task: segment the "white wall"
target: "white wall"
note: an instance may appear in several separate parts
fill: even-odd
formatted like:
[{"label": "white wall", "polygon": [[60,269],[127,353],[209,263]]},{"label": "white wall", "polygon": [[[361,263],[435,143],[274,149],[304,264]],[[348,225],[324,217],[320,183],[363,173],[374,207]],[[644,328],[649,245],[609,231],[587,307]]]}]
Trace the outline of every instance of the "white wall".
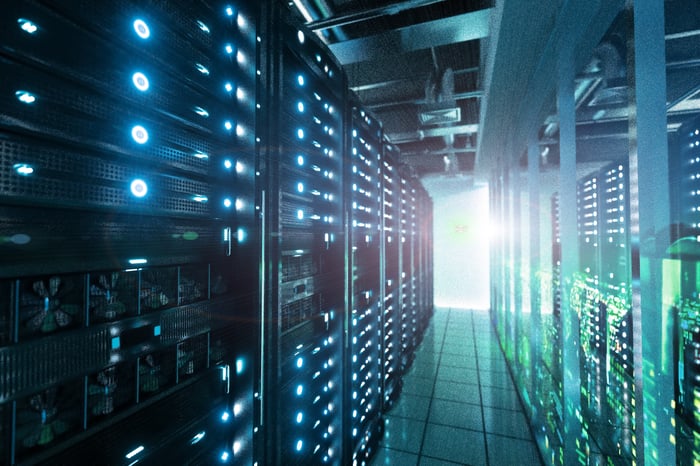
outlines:
[{"label": "white wall", "polygon": [[424,179],[424,184],[433,198],[434,208],[434,233],[433,237],[434,255],[435,306],[468,309],[489,309],[489,234],[488,186],[471,186],[466,180],[459,178]]}]

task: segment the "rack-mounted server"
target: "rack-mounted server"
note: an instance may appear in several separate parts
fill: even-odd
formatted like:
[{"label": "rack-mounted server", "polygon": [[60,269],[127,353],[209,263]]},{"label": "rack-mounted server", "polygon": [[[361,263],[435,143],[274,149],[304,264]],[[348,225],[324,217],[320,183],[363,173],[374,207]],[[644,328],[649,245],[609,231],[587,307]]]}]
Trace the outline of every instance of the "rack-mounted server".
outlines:
[{"label": "rack-mounted server", "polygon": [[612,463],[630,461],[634,458],[634,382],[633,333],[631,317],[631,253],[629,247],[629,184],[626,164],[614,162],[578,181],[577,196],[580,270],[574,280],[571,296],[571,304],[580,321],[580,347],[581,401],[584,428],[594,443],[590,448],[601,458]]},{"label": "rack-mounted server", "polygon": [[[266,124],[258,167],[262,182],[263,290],[265,297],[261,311],[263,326],[257,432],[262,433],[256,460],[261,464],[368,464],[383,433],[383,414],[400,392],[402,371],[418,340],[418,314],[426,324],[431,310],[417,309],[418,287],[425,287],[424,305],[432,310],[430,246],[425,236],[430,234],[431,203],[424,190],[419,198],[416,180],[401,172],[397,147],[388,143],[376,118],[361,108],[350,96],[343,71],[316,36],[289,18],[272,11],[269,18],[270,37],[263,43],[270,58],[266,108],[276,110],[260,117]],[[414,210],[421,204],[426,226],[419,234]],[[423,271],[418,271],[418,243],[423,246]]]},{"label": "rack-mounted server", "polygon": [[350,283],[349,346],[350,350],[347,355],[349,371],[347,396],[349,407],[348,445],[351,455],[347,463],[360,464],[367,463],[377,448],[383,428],[381,410],[382,406],[381,363],[381,271],[380,257],[381,185],[380,179],[382,156],[383,132],[379,122],[359,106],[353,106],[352,110],[351,153],[349,164],[349,236],[350,252],[349,279]]},{"label": "rack-mounted server", "polygon": [[382,304],[382,382],[383,404],[386,410],[390,407],[393,401],[400,393],[402,385],[401,377],[402,363],[402,343],[400,287],[400,205],[400,177],[395,162],[399,156],[399,149],[394,145],[389,143],[384,145],[384,154],[382,158],[381,174],[382,178],[382,258],[383,262],[382,273],[382,290],[381,294]]},{"label": "rack-mounted server", "polygon": [[244,461],[252,457],[249,439],[252,428],[252,342],[246,336],[255,301],[248,291],[257,283],[233,265],[254,266],[254,214],[255,10],[246,4],[169,2],[66,2],[13,1],[2,5],[0,60],[3,78],[0,167],[1,216],[0,269],[0,409],[3,463],[77,463],[86,456],[102,463],[158,463],[179,455],[207,465],[223,457]]},{"label": "rack-mounted server", "polygon": [[665,289],[664,304],[671,305],[672,338],[673,384],[675,396],[671,404],[675,409],[676,418],[673,427],[676,440],[678,464],[687,465],[700,461],[700,306],[698,302],[698,268],[697,239],[700,232],[700,207],[697,200],[700,193],[700,120],[693,118],[680,127],[669,151],[672,218],[672,255],[666,260],[663,277]]},{"label": "rack-mounted server", "polygon": [[345,305],[344,180],[344,155],[346,147],[345,80],[339,66],[311,33],[284,21],[279,26],[279,48],[273,49],[280,83],[272,97],[278,131],[273,143],[278,149],[270,158],[266,174],[268,178],[266,226],[273,234],[267,253],[273,270],[270,276],[272,295],[263,309],[268,353],[263,355],[267,366],[263,375],[267,388],[262,405],[267,448],[261,461],[267,464],[340,464],[343,451],[343,357]]}]

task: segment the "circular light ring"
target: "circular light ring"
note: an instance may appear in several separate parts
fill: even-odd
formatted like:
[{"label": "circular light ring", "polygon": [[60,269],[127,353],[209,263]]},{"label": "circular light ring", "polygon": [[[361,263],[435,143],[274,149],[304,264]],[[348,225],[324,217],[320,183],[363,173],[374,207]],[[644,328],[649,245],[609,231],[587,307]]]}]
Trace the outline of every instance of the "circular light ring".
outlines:
[{"label": "circular light ring", "polygon": [[298,36],[298,40],[300,44],[303,44],[305,41],[305,37],[304,33],[300,30],[299,29],[297,36]]},{"label": "circular light ring", "polygon": [[148,39],[150,36],[150,29],[146,22],[141,19],[136,19],[133,23],[133,27],[136,33],[140,38],[144,39]]},{"label": "circular light ring", "polygon": [[135,87],[140,91],[144,92],[148,90],[150,85],[148,78],[142,72],[137,72],[132,75],[132,81]]},{"label": "circular light ring", "polygon": [[146,196],[148,192],[148,185],[144,180],[140,179],[134,179],[130,185],[130,190],[133,195],[138,198],[142,198]]},{"label": "circular light ring", "polygon": [[148,131],[144,127],[140,125],[135,125],[132,129],[131,133],[133,140],[139,144],[144,144],[148,141],[149,137]]},{"label": "circular light ring", "polygon": [[224,161],[224,167],[229,170],[233,167],[233,164],[231,160],[227,159],[225,160]]}]

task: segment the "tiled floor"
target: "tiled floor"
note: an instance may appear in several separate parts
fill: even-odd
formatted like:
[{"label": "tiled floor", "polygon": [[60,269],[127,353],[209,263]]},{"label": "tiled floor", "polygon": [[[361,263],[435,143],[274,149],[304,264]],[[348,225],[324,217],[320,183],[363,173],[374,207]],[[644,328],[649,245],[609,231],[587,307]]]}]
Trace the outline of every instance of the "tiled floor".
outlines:
[{"label": "tiled floor", "polygon": [[459,310],[437,309],[434,318],[416,355],[416,359],[404,379],[403,391],[397,403],[386,416],[384,440],[371,465],[420,465],[525,466],[542,464],[507,368],[486,313]]}]

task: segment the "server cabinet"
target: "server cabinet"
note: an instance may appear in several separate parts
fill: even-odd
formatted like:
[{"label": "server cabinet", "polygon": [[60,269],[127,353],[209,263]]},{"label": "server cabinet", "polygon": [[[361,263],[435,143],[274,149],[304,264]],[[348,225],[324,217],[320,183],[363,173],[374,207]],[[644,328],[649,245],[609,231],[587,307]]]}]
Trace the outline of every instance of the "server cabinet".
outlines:
[{"label": "server cabinet", "polygon": [[416,188],[418,193],[416,214],[418,251],[419,255],[418,276],[418,284],[419,296],[418,300],[419,316],[419,340],[422,340],[424,333],[428,326],[434,310],[433,305],[433,266],[432,251],[433,215],[432,202],[426,190],[421,185]]},{"label": "server cabinet", "polygon": [[577,193],[580,264],[581,269],[573,284],[572,302],[580,321],[581,392],[584,426],[595,443],[594,450],[600,452],[601,461],[612,463],[632,461],[634,453],[634,367],[631,312],[631,253],[629,249],[629,223],[627,167],[625,163],[613,163],[579,181]]},{"label": "server cabinet", "polygon": [[700,119],[696,117],[684,123],[672,140],[672,148],[669,152],[673,243],[663,267],[663,304],[671,307],[672,321],[664,326],[672,343],[672,370],[667,371],[673,376],[674,398],[670,403],[675,409],[675,416],[672,420],[676,440],[677,464],[690,465],[700,461],[700,304],[698,300],[699,255],[697,248],[697,240],[700,229],[700,208],[697,200],[700,186]]},{"label": "server cabinet", "polygon": [[408,181],[408,175],[403,166],[399,170],[399,215],[398,219],[399,259],[399,297],[400,306],[399,310],[401,335],[401,369],[402,375],[411,364],[415,342],[416,325],[415,320],[415,309],[413,301],[413,284],[414,274],[413,270],[412,227],[411,211],[414,200],[411,186]]},{"label": "server cabinet", "polygon": [[381,293],[382,305],[382,389],[384,410],[388,409],[401,392],[402,347],[400,269],[400,176],[395,164],[400,152],[397,147],[390,143],[385,141],[382,163],[382,227],[381,231],[382,247],[381,257],[382,261],[382,289]]},{"label": "server cabinet", "polygon": [[381,172],[382,130],[378,121],[359,107],[355,105],[352,109],[352,143],[349,161],[348,195],[349,209],[349,295],[350,309],[348,329],[349,341],[346,358],[348,370],[346,377],[348,381],[347,397],[349,426],[346,434],[349,456],[345,464],[367,464],[375,450],[383,429],[382,416],[382,378],[381,327],[382,319],[380,265],[381,237],[380,227],[381,217]]},{"label": "server cabinet", "polygon": [[250,325],[254,302],[248,291],[255,288],[254,206],[255,9],[244,3],[159,1],[60,1],[5,1],[0,18],[0,73],[2,80],[0,131],[0,256],[0,371],[1,463],[77,464],[87,457],[96,462],[118,464],[178,462],[209,464],[219,460],[249,462],[252,431]]},{"label": "server cabinet", "polygon": [[261,405],[265,446],[259,461],[265,464],[339,464],[342,456],[343,422],[343,335],[345,312],[345,244],[343,220],[343,160],[345,152],[345,100],[346,86],[341,68],[315,36],[285,20],[274,17],[269,35],[275,35],[269,56],[274,74],[267,119],[274,131],[263,144],[270,147],[266,162],[265,223],[266,227],[265,270],[267,296],[262,312],[265,335],[262,356],[265,367]]}]

